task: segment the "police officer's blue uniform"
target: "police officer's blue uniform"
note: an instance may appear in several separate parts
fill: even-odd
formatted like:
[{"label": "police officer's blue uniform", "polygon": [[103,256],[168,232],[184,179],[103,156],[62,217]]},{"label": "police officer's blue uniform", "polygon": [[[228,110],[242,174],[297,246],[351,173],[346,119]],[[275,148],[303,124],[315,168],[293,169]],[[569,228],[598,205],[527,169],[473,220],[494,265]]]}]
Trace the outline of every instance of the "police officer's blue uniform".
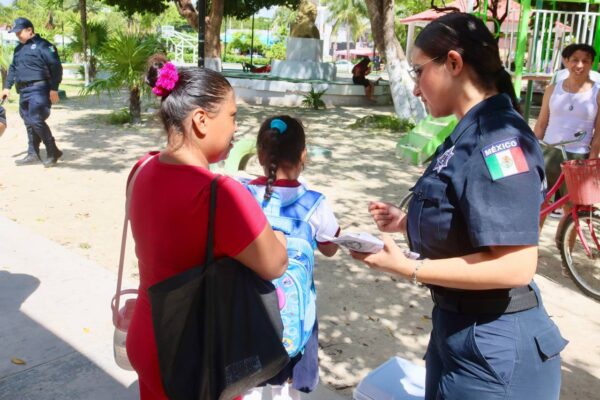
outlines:
[{"label": "police officer's blue uniform", "polygon": [[15,84],[20,97],[19,112],[25,123],[28,136],[28,155],[35,155],[39,158],[40,141],[44,143],[47,153],[47,158],[54,161],[63,154],[58,149],[50,129],[45,121],[50,116],[51,102],[49,96],[51,90],[57,91],[62,78],[62,66],[55,46],[37,34],[25,43],[21,43],[15,48],[12,62],[10,66],[4,88],[9,89]]},{"label": "police officer's blue uniform", "polygon": [[[487,99],[472,108],[461,120],[451,135],[438,150],[427,170],[412,189],[414,195],[409,205],[407,230],[411,249],[425,258],[438,259],[462,256],[486,250],[487,246],[538,245],[539,208],[543,198],[544,168],[542,154],[532,131],[513,108],[508,95],[498,94]],[[538,289],[533,282],[529,287],[506,290],[471,291],[450,289],[430,286],[435,305],[432,316],[433,328],[425,359],[427,368],[426,399],[485,400],[494,399],[545,400],[558,399],[560,386],[560,352],[567,342],[545,312]]]},{"label": "police officer's blue uniform", "polygon": [[6,113],[4,107],[3,108],[0,104],[0,136],[2,136],[6,127],[7,122],[6,119]]}]

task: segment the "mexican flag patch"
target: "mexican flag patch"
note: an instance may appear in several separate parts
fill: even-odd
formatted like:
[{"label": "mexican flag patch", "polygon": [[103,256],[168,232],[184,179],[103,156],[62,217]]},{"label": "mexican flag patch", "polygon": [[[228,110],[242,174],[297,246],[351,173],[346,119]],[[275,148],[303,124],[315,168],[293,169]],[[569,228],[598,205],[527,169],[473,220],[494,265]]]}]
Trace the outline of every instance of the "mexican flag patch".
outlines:
[{"label": "mexican flag patch", "polygon": [[485,147],[482,151],[483,156],[493,181],[514,175],[529,171],[528,165],[520,145],[517,136]]}]

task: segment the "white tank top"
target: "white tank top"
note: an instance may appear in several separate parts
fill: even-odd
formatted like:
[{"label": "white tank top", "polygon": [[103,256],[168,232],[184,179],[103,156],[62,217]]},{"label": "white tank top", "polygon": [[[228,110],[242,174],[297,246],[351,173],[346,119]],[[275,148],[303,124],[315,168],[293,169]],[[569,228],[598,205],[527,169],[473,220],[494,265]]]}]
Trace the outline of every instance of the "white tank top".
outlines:
[{"label": "white tank top", "polygon": [[565,80],[556,83],[553,93],[550,99],[549,106],[550,113],[549,120],[544,137],[544,141],[551,144],[573,139],[576,132],[581,131],[586,131],[587,133],[583,140],[578,143],[570,144],[565,147],[567,151],[580,154],[589,152],[589,147],[587,147],[591,142],[594,131],[594,125],[598,109],[597,97],[600,86],[595,82],[591,89],[584,92],[574,94],[565,91],[563,85]]}]

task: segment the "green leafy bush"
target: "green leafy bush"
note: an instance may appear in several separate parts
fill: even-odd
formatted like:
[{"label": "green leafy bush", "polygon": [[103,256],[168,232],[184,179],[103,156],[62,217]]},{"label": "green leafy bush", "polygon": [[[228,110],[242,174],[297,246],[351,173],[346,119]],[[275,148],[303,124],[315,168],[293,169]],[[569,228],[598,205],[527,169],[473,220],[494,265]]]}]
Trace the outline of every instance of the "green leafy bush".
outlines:
[{"label": "green leafy bush", "polygon": [[326,89],[322,91],[316,91],[311,86],[311,90],[303,96],[304,98],[302,101],[303,106],[317,110],[321,107],[325,109],[326,107],[324,102],[321,98],[326,91]]},{"label": "green leafy bush", "polygon": [[413,121],[409,119],[398,118],[396,115],[369,115],[358,119],[349,126],[352,128],[363,128],[386,129],[397,132],[406,132],[412,129],[415,125]]},{"label": "green leafy bush", "polygon": [[231,52],[235,50],[242,54],[249,54],[251,50],[255,53],[263,54],[265,45],[256,38],[254,39],[254,43],[252,43],[252,37],[250,32],[235,32],[230,40],[227,44],[227,52]]},{"label": "green leafy bush", "polygon": [[[250,56],[244,56],[228,54],[224,58],[223,62],[235,63],[239,63],[241,64],[245,62],[250,63]],[[260,66],[270,64],[271,60],[267,58],[257,57],[252,57],[252,64],[256,66]]]},{"label": "green leafy bush", "polygon": [[122,125],[131,122],[131,116],[129,112],[128,108],[122,108],[112,112],[106,116],[106,122],[111,125]]},{"label": "green leafy bush", "polygon": [[265,55],[267,59],[285,60],[286,58],[286,44],[283,42],[278,42],[276,43],[275,43],[266,50]]}]

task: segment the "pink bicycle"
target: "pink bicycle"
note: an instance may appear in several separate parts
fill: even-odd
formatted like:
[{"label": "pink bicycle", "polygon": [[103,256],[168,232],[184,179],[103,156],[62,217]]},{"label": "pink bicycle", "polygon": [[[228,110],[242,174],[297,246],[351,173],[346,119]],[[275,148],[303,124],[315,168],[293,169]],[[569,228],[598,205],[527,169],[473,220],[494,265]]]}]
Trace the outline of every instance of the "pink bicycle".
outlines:
[{"label": "pink bicycle", "polygon": [[[564,215],[557,228],[557,245],[560,250],[563,266],[578,287],[587,295],[600,301],[600,210],[593,205],[600,202],[600,159],[568,160],[564,146],[581,141],[586,132],[578,132],[574,134],[575,139],[561,142],[552,145],[542,142],[542,146],[558,148],[562,151],[563,159],[560,177],[547,194],[541,208],[540,218],[545,218],[549,213],[570,202],[572,206],[571,210]],[[559,200],[551,201],[564,182],[566,183],[567,191]]]}]

